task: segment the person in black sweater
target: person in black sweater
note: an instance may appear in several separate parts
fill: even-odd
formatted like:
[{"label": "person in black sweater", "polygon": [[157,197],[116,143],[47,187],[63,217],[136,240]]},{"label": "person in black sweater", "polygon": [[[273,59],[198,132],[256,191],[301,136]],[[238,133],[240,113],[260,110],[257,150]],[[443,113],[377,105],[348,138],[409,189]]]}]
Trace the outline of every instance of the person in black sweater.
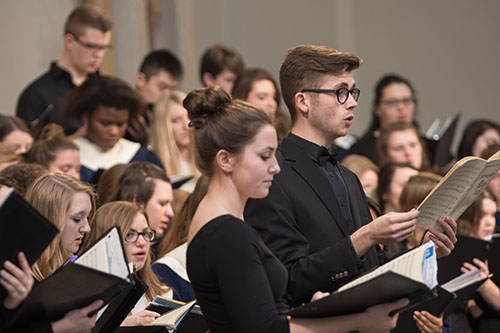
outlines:
[{"label": "person in black sweater", "polygon": [[243,221],[243,211],[248,198],[263,198],[268,194],[274,175],[281,171],[275,156],[277,145],[277,136],[270,119],[260,110],[242,101],[234,100],[219,87],[193,90],[184,101],[194,130],[194,139],[197,149],[197,168],[210,179],[207,193],[200,203],[193,217],[188,234],[187,269],[195,294],[212,332],[342,332],[356,330],[373,332],[390,330],[395,324],[398,316],[388,316],[391,310],[406,304],[408,300],[400,300],[393,303],[374,306],[361,313],[343,316],[315,319],[290,319],[283,313],[287,308],[283,297],[287,286],[288,274],[284,266],[265,245],[253,228]]}]

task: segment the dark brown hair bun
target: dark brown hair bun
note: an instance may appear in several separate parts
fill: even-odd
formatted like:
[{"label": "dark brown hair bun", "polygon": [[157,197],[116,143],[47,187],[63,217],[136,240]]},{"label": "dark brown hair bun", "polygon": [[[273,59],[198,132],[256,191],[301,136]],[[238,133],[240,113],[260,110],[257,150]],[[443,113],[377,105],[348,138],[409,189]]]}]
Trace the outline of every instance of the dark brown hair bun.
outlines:
[{"label": "dark brown hair bun", "polygon": [[48,140],[50,141],[56,138],[65,138],[65,134],[63,128],[59,125],[51,123],[43,127],[39,140]]},{"label": "dark brown hair bun", "polygon": [[183,105],[187,109],[189,118],[191,121],[190,125],[198,129],[204,125],[209,117],[219,112],[223,112],[226,105],[228,105],[232,100],[231,96],[218,86],[213,86],[215,87],[197,89],[190,92],[184,100]]}]

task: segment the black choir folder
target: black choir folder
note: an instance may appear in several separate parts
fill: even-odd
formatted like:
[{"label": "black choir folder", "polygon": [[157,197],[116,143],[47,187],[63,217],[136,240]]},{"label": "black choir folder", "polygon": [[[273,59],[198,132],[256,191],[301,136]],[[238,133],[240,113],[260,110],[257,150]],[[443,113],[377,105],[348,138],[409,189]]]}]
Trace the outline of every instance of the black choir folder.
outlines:
[{"label": "black choir folder", "polygon": [[[17,257],[18,253],[22,251],[25,255],[30,266],[36,261],[59,231],[55,226],[20,196],[14,192],[12,187],[0,203],[0,267],[3,267],[4,262],[8,260],[19,266]],[[0,286],[0,303],[2,303],[6,293],[4,288]]]},{"label": "black choir folder", "polygon": [[424,301],[435,296],[435,288],[437,284],[437,265],[435,249],[433,242],[429,242],[421,246],[409,251],[372,271],[357,278],[330,295],[321,299],[294,308],[289,311],[289,315],[299,318],[314,317],[323,317],[361,312],[374,305],[395,301],[402,298],[410,298],[410,304],[394,312],[399,312],[413,305]]},{"label": "black choir folder", "polygon": [[492,243],[488,241],[479,238],[460,235],[457,235],[457,242],[454,249],[449,255],[438,260],[438,282],[442,284],[447,282],[461,274],[460,268],[462,267],[464,262],[468,262],[472,264],[474,257],[484,261],[488,258],[490,249]]},{"label": "black choir folder", "polygon": [[437,317],[444,313],[444,318],[456,311],[460,305],[470,298],[475,291],[486,279],[478,269],[463,274],[436,288],[437,293],[437,297],[411,307],[400,313],[396,328],[391,332],[412,333],[410,332],[420,333],[413,316],[414,311],[426,311]]},{"label": "black choir folder", "polygon": [[[102,299],[105,306],[118,296],[128,291],[135,286],[135,281],[130,275],[119,229],[114,226],[91,246],[73,263],[69,263],[61,268],[34,287],[25,302],[21,316],[33,320],[44,318],[54,321],[60,319],[69,311],[87,306],[95,300]],[[98,314],[98,324],[100,318],[106,314],[108,307],[103,308]],[[125,316],[135,304],[135,302],[126,310]]]}]

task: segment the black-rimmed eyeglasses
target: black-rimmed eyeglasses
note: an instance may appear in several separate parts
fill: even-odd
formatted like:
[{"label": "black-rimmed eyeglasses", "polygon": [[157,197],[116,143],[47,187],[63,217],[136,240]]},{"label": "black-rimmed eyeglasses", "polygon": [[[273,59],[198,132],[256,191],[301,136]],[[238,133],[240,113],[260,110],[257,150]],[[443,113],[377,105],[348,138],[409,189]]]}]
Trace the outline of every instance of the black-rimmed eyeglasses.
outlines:
[{"label": "black-rimmed eyeglasses", "polygon": [[99,45],[85,42],[78,38],[75,34],[71,33],[70,33],[73,37],[77,43],[86,48],[92,51],[104,51],[104,52],[108,51],[111,47],[111,45]]},{"label": "black-rimmed eyeglasses", "polygon": [[358,101],[360,94],[360,89],[356,88],[354,88],[350,90],[346,88],[341,88],[337,89],[304,89],[300,92],[328,93],[335,93],[337,97],[338,103],[343,104],[347,102],[349,95],[349,94],[353,97],[355,101]]},{"label": "black-rimmed eyeglasses", "polygon": [[154,240],[155,236],[155,232],[154,230],[150,230],[141,232],[138,232],[134,230],[130,230],[126,235],[125,238],[125,242],[131,243],[135,243],[138,240],[139,236],[142,236],[144,240],[148,241],[150,242]]}]

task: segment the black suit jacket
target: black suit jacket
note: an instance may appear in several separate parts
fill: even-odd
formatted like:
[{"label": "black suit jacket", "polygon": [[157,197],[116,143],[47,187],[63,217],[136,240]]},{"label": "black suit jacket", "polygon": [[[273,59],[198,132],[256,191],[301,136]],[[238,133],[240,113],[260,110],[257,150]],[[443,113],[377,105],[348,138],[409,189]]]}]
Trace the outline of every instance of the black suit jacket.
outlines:
[{"label": "black suit jacket", "polygon": [[[351,243],[346,222],[343,218],[332,187],[327,177],[317,164],[294,142],[286,138],[277,151],[281,171],[275,178],[267,198],[258,200],[249,200],[245,210],[245,219],[257,230],[268,246],[287,268],[289,275],[289,281],[285,297],[291,307],[309,301],[313,293],[319,290],[331,292],[337,289],[354,277],[376,266],[386,258],[377,246],[369,249],[361,259],[357,257]],[[371,217],[363,190],[357,177],[345,167],[339,165],[340,172],[348,189],[352,212],[355,225],[365,225],[371,221]]]}]

